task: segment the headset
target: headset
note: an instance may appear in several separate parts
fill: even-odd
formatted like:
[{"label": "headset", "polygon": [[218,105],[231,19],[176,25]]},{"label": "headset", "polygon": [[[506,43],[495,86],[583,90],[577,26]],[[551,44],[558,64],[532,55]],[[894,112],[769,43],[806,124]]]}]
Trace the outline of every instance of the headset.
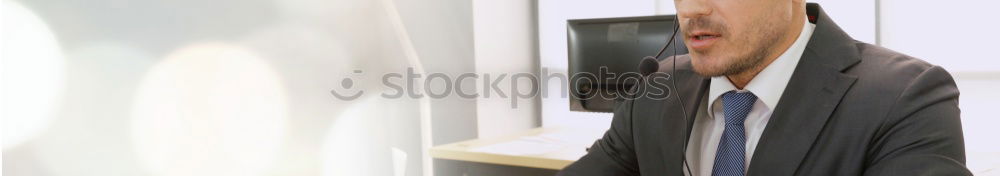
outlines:
[{"label": "headset", "polygon": [[[659,59],[665,50],[673,44],[679,30],[679,19],[675,14],[674,18],[673,31],[667,43],[653,56],[647,56],[640,62],[639,67],[640,72],[643,77],[642,81],[651,74],[657,71],[659,66]],[[676,95],[684,120],[684,125],[690,128],[688,121],[688,115],[682,98],[679,93],[676,93],[677,88],[676,83],[676,59],[677,47],[675,43],[673,46],[674,59],[672,62],[672,67],[670,76],[672,91]],[[687,133],[684,143],[682,157],[684,167],[689,175],[693,175],[686,159],[686,151],[691,133]],[[636,96],[638,96],[638,88],[636,88]],[[633,98],[632,105],[635,102]]]}]

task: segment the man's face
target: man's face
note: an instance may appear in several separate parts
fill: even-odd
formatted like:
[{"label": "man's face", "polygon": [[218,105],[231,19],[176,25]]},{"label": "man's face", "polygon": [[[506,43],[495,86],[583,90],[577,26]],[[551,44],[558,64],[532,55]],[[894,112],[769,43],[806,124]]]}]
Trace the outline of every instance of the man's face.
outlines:
[{"label": "man's face", "polygon": [[792,20],[793,8],[798,8],[792,0],[675,0],[681,30],[685,43],[689,50],[693,66],[696,72],[704,76],[717,76],[738,74],[757,67],[763,67],[762,63],[768,56],[783,52],[784,48],[773,52],[787,32],[792,31]]}]

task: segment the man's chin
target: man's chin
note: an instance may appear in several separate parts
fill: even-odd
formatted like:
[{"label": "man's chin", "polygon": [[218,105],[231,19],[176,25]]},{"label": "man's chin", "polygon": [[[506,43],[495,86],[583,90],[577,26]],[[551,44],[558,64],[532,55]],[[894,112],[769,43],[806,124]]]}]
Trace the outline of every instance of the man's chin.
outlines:
[{"label": "man's chin", "polygon": [[697,66],[694,66],[694,71],[698,74],[705,77],[713,77],[720,76],[724,75],[724,73],[721,69],[701,68]]},{"label": "man's chin", "polygon": [[691,57],[693,70],[698,74],[702,76],[709,77],[722,76],[725,70],[721,67],[717,65],[718,63],[705,62],[708,60],[706,59],[712,59],[712,58],[708,58],[704,56],[699,56],[696,54],[692,54]]}]

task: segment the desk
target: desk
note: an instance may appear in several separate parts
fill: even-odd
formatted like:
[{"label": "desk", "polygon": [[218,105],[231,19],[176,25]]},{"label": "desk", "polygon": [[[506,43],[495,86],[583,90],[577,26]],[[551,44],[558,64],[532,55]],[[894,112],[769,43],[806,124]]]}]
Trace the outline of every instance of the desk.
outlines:
[{"label": "desk", "polygon": [[523,132],[501,137],[468,140],[432,147],[429,152],[433,158],[516,166],[560,170],[586,154],[586,148],[590,147],[593,143],[603,135],[605,129],[579,129],[557,128],[537,128]]}]

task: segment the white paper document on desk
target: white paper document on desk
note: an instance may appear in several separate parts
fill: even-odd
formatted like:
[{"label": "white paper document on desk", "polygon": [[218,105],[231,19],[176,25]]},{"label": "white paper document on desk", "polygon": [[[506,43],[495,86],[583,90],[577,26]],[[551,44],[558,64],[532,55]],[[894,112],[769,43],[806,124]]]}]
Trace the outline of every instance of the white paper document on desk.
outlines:
[{"label": "white paper document on desk", "polygon": [[517,155],[521,156],[526,155],[540,155],[564,149],[565,145],[558,144],[557,142],[541,138],[528,136],[530,137],[522,137],[516,140],[487,145],[471,149],[471,151],[506,155]]}]

